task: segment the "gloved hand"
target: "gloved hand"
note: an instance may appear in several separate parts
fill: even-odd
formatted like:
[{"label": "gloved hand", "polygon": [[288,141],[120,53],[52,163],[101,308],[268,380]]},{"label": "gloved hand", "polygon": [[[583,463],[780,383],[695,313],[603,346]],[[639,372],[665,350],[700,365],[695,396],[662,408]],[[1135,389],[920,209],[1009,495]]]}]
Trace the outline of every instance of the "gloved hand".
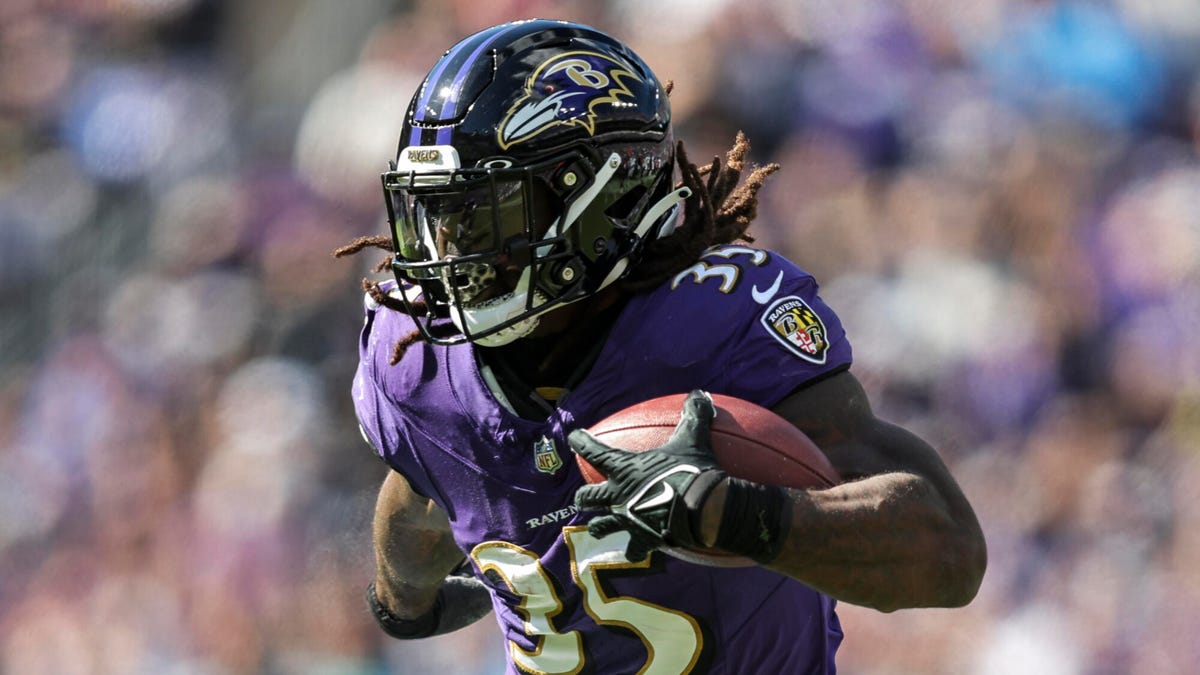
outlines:
[{"label": "gloved hand", "polygon": [[399,639],[418,639],[452,632],[477,621],[492,611],[491,594],[486,584],[475,577],[470,563],[465,561],[443,580],[438,590],[434,606],[424,614],[412,619],[400,619],[381,603],[376,592],[375,581],[367,586],[366,599],[368,607],[381,628],[390,636]]},{"label": "gloved hand", "polygon": [[584,430],[576,430],[569,435],[568,442],[574,450],[606,476],[607,481],[582,487],[575,494],[575,505],[581,510],[610,512],[589,522],[589,532],[598,539],[621,529],[631,534],[625,555],[632,562],[642,561],[653,550],[665,545],[692,547],[699,545],[700,512],[708,493],[728,476],[716,463],[711,444],[711,425],[715,410],[711,397],[705,392],[695,389],[684,400],[681,418],[668,442],[661,447],[642,452],[632,452],[608,446]]}]

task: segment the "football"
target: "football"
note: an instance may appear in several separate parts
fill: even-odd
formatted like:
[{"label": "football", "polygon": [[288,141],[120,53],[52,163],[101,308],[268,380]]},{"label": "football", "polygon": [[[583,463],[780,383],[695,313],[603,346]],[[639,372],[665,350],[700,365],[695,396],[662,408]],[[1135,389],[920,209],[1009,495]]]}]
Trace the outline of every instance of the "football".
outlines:
[{"label": "football", "polygon": [[[718,464],[731,475],[764,484],[798,488],[832,487],[840,482],[839,475],[827,458],[807,436],[788,421],[771,411],[748,401],[728,396],[712,394],[716,410],[712,426],[712,444]],[[643,451],[660,446],[668,440],[680,418],[685,394],[676,394],[648,400],[617,412],[590,427],[589,431],[598,439],[611,446],[631,451]],[[688,562],[725,567],[754,565],[749,559],[712,549],[685,549],[667,547],[663,551]],[[580,456],[576,455],[578,465],[587,483],[597,483],[605,480],[603,475]]]}]

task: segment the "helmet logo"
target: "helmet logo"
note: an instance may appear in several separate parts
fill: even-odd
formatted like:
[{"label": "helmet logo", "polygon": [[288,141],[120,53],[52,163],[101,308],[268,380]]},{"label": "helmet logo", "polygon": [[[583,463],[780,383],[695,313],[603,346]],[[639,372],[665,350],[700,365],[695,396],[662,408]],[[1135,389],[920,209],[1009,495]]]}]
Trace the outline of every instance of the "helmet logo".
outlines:
[{"label": "helmet logo", "polygon": [[557,55],[540,65],[526,80],[523,96],[515,102],[497,127],[498,146],[505,149],[559,127],[576,126],[584,128],[590,136],[594,133],[598,107],[606,104],[612,106],[632,106],[636,99],[626,84],[627,79],[637,82],[643,81],[623,63],[608,56],[592,51],[572,51]]}]

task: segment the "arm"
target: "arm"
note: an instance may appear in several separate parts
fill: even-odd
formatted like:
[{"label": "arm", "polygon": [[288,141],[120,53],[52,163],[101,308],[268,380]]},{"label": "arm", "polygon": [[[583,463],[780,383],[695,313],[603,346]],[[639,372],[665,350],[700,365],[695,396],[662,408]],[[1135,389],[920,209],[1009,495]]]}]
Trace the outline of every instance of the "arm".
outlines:
[{"label": "arm", "polygon": [[[986,566],[986,546],[972,508],[934,449],[915,435],[875,417],[860,383],[848,371],[795,392],[775,407],[775,411],[798,426],[825,452],[846,482],[826,490],[789,490],[792,526],[785,532],[780,553],[768,566],[842,600],[887,611],[908,607],[966,605],[976,594]],[[719,486],[705,505],[702,536],[707,544],[715,541],[724,495]]]},{"label": "arm", "polygon": [[986,564],[986,550],[979,525],[968,502],[933,449],[912,434],[875,418],[859,383],[845,372],[791,394],[775,410],[801,428],[825,451],[846,482],[823,490],[795,490],[762,485],[729,476],[717,466],[711,447],[712,402],[703,392],[693,392],[685,401],[681,420],[668,444],[636,454],[609,447],[581,429],[569,436],[572,447],[607,476],[607,481],[578,489],[575,502],[580,509],[608,511],[589,523],[589,532],[598,537],[620,529],[631,533],[626,556],[635,561],[661,545],[717,547],[747,556],[841,600],[889,611],[905,607],[965,605],[976,595]]},{"label": "arm", "polygon": [[451,574],[464,560],[461,550],[454,544],[446,514],[431,500],[415,492],[401,474],[393,471],[386,477],[377,499],[373,525],[373,536],[377,564],[375,581],[368,590],[368,603],[384,630],[397,638],[415,638],[451,632],[476,621],[491,611],[490,595],[485,585],[473,577]]}]

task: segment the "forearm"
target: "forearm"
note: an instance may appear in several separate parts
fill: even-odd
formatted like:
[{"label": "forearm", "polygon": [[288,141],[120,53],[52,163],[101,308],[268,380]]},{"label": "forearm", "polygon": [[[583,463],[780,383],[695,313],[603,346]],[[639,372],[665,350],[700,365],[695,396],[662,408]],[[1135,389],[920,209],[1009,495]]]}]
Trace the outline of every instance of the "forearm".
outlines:
[{"label": "forearm", "polygon": [[412,491],[403,477],[393,472],[388,475],[380,491],[375,510],[372,535],[376,560],[375,589],[379,599],[397,618],[408,619],[423,615],[433,607],[443,580],[463,561],[463,554],[454,543],[444,514],[429,500]]},{"label": "forearm", "polygon": [[[397,617],[408,619],[423,615],[432,609],[448,570],[453,568],[455,561],[450,559],[441,564],[431,558],[416,559],[403,553],[405,546],[398,540],[377,537],[375,542],[376,562],[376,575],[373,583],[379,599]],[[413,551],[430,550],[430,546],[413,546]]]},{"label": "forearm", "polygon": [[[799,580],[839,600],[887,611],[903,608],[935,606],[948,607],[964,605],[973,598],[981,581],[986,554],[972,513],[959,513],[944,500],[927,480],[909,472],[883,474],[822,490],[785,490],[791,505],[790,524],[780,534],[783,538],[778,555],[765,566]],[[704,509],[702,537],[705,545],[715,545],[727,495],[723,485],[713,492]]]},{"label": "forearm", "polygon": [[416,493],[402,476],[390,472],[380,491],[373,520],[373,540],[376,556],[376,576],[367,589],[367,605],[382,629],[394,638],[415,639],[452,632],[478,620],[492,611],[490,592],[482,582],[472,576],[468,567],[453,572],[463,561],[463,554],[453,540],[445,514],[430,500]]},{"label": "forearm", "polygon": [[971,505],[933,447],[913,433],[875,417],[860,383],[847,372],[813,386],[801,389],[777,406],[777,411],[797,425],[823,450],[846,482],[826,490],[791,491],[791,526],[771,567],[803,581],[839,599],[887,611],[908,607],[965,605],[976,595],[986,567],[986,543]]},{"label": "forearm", "polygon": [[964,605],[974,597],[982,576],[981,537],[974,536],[977,527],[972,517],[957,513],[927,480],[914,474],[897,472],[882,474],[823,490],[791,490],[792,518],[779,555],[768,567],[797,579],[837,599],[886,611],[911,607]]}]

